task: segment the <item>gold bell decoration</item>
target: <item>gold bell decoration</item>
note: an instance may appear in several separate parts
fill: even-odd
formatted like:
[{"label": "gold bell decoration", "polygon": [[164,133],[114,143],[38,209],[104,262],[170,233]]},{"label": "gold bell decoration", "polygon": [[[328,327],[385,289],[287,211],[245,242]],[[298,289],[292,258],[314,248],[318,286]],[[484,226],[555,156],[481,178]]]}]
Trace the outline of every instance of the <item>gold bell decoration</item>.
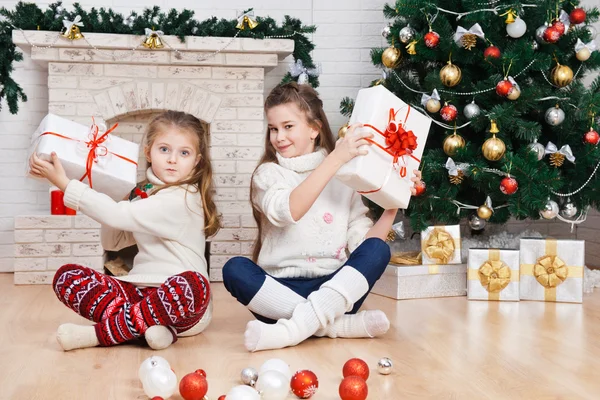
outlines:
[{"label": "gold bell decoration", "polygon": [[84,26],[83,22],[81,22],[81,16],[77,15],[74,21],[70,21],[66,19],[63,20],[63,28],[61,32],[61,36],[67,39],[72,40],[78,40],[84,38],[84,37],[79,28]]},{"label": "gold bell decoration", "polygon": [[406,50],[407,48],[407,53],[411,55],[415,55],[417,54],[416,49],[416,45],[418,42],[419,41],[415,40],[406,45]]},{"label": "gold bell decoration", "polygon": [[440,71],[440,79],[443,84],[448,87],[453,87],[459,84],[462,77],[462,73],[460,68],[452,63],[450,58],[447,65],[443,67]]},{"label": "gold bell decoration", "polygon": [[498,16],[506,16],[505,24],[510,24],[515,22],[515,18],[519,15],[511,8],[506,12]]},{"label": "gold bell decoration", "polygon": [[347,134],[349,127],[349,123],[345,123],[338,131],[338,138],[343,138]]},{"label": "gold bell decoration", "polygon": [[398,48],[394,47],[394,44],[392,40],[392,45],[384,50],[382,54],[382,62],[385,67],[392,69],[396,68],[402,60],[402,53]]},{"label": "gold bell decoration", "polygon": [[558,64],[552,69],[551,74],[551,79],[554,85],[561,88],[569,85],[572,81],[574,76],[573,71],[569,66]]},{"label": "gold bell decoration", "polygon": [[247,26],[250,31],[260,24],[256,21],[253,9],[249,9],[248,11],[243,12],[238,15],[238,23],[236,26],[236,28],[241,30],[245,30],[246,26]]},{"label": "gold bell decoration", "polygon": [[152,49],[159,49],[164,47],[161,37],[164,33],[161,31],[156,31],[152,29],[146,28],[145,29],[146,38],[142,44],[145,48]]},{"label": "gold bell decoration", "polygon": [[500,133],[499,132],[497,125],[495,121],[491,119],[491,124],[490,133],[492,133],[492,138],[487,139],[482,146],[482,151],[485,158],[490,161],[497,161],[501,159],[504,155],[506,148],[504,142],[500,139],[496,137],[496,133]]},{"label": "gold bell decoration", "polygon": [[490,197],[488,196],[486,200],[485,204],[481,205],[477,210],[477,213],[478,217],[487,221],[491,217],[493,213],[492,204]]}]

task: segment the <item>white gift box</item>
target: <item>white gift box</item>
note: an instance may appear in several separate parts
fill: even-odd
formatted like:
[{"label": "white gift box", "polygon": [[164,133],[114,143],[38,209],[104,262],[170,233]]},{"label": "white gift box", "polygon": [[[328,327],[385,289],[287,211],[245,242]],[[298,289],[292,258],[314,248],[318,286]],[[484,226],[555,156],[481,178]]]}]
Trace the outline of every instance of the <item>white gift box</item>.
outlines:
[{"label": "white gift box", "polygon": [[467,292],[467,264],[451,265],[403,265],[389,264],[381,278],[377,281],[372,290],[372,293],[396,299],[406,299],[440,297],[465,296]]},{"label": "white gift box", "polygon": [[430,226],[424,230],[421,234],[422,263],[425,265],[434,264],[462,264],[461,251],[461,246],[460,225],[449,225],[447,226]]},{"label": "white gift box", "polygon": [[519,251],[512,249],[483,249],[469,248],[468,265],[468,300],[489,300],[512,301],[519,301],[520,297],[519,286]]},{"label": "white gift box", "polygon": [[[137,182],[137,164],[139,152],[139,145],[110,134],[99,140],[105,133],[102,129],[94,136],[95,129],[91,117],[89,127],[49,113],[42,121],[32,137],[32,144],[28,155],[34,152],[41,158],[49,161],[52,152],[56,152],[69,178],[79,180],[86,175],[88,160],[91,167],[91,186],[96,190],[108,195],[116,201],[122,200],[135,186]],[[89,177],[85,177],[84,182],[90,183]],[[94,142],[98,143],[94,151]]]},{"label": "white gift box", "polygon": [[[412,185],[410,178],[414,175],[412,170],[418,170],[431,123],[431,119],[407,104],[381,85],[359,90],[349,124],[360,123],[370,125],[355,129],[354,134],[358,135],[367,132],[375,134],[372,140],[384,148],[383,149],[374,144],[365,147],[369,150],[367,155],[355,157],[338,170],[336,178],[343,182],[383,208],[388,209],[400,208],[404,209],[408,207],[411,196],[410,189]],[[402,129],[415,135],[417,147],[408,154],[400,156],[395,165],[393,156],[384,150],[388,146],[384,135],[397,129]]]},{"label": "white gift box", "polygon": [[520,300],[531,300],[562,302],[583,303],[583,274],[585,262],[585,242],[580,240],[564,240],[529,238],[523,238],[520,242]]}]

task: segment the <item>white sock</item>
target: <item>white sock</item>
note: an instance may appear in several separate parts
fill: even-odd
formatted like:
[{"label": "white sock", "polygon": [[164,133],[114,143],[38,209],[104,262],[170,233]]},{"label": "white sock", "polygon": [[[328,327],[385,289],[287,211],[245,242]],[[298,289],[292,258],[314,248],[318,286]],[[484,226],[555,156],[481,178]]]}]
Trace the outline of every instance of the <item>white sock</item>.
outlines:
[{"label": "white sock", "polygon": [[352,308],[355,302],[359,300],[368,290],[368,283],[365,277],[357,270],[349,266],[345,266],[330,280],[323,284],[320,289],[310,294],[306,301],[297,305],[290,319],[281,319],[275,324],[270,325],[257,321],[250,321],[245,332],[245,346],[250,351],[254,351],[281,348],[298,344],[318,331],[333,323],[335,319],[341,316]]},{"label": "white sock", "polygon": [[383,335],[389,330],[390,323],[384,312],[379,310],[367,310],[354,314],[345,314],[337,318],[334,323],[316,332],[315,336],[327,336],[331,338],[371,338]]},{"label": "white sock", "polygon": [[264,283],[247,306],[249,310],[264,317],[274,320],[278,320],[282,318],[289,319],[297,305],[308,300],[286,286],[269,276],[266,276]]},{"label": "white sock", "polygon": [[57,330],[57,339],[64,351],[67,351],[75,349],[99,346],[99,342],[97,338],[94,326],[84,325],[78,325],[70,323],[66,323],[59,326]]},{"label": "white sock", "polygon": [[147,329],[144,335],[149,347],[155,350],[161,350],[166,348],[170,346],[173,342],[173,335],[172,331],[168,327],[160,325],[154,325]]}]

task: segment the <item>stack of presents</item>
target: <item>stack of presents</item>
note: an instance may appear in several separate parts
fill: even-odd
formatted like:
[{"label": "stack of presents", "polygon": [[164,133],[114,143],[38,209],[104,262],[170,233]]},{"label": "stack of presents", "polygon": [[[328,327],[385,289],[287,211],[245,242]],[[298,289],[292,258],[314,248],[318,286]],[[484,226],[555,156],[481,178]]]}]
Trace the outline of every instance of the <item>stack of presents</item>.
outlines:
[{"label": "stack of presents", "polygon": [[[462,263],[460,226],[431,226],[421,233],[421,252],[395,254],[384,274],[373,288],[372,293],[398,299],[455,296],[467,295],[470,300],[487,300],[508,301],[531,300],[582,303],[583,294],[584,242],[575,240],[557,240],[533,238],[523,238],[520,242],[520,249],[468,249],[468,263]],[[349,123],[361,122],[365,125],[356,132],[368,131],[374,135],[367,155],[355,158],[340,169],[336,177],[384,209],[406,208],[410,200],[411,175],[419,166],[432,119],[402,101],[382,86],[375,86],[359,91]]]}]

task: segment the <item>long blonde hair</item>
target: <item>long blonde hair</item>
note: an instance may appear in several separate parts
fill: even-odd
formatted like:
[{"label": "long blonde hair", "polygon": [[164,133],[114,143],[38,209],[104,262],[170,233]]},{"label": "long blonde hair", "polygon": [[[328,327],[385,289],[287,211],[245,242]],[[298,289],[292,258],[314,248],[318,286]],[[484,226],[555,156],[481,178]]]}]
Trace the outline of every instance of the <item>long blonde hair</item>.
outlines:
[{"label": "long blonde hair", "polygon": [[[200,192],[204,216],[204,232],[206,237],[210,237],[217,233],[221,226],[220,215],[217,210],[216,205],[213,199],[214,193],[213,175],[209,149],[209,135],[202,122],[197,118],[187,113],[169,110],[158,115],[150,122],[147,130],[145,143],[146,149],[150,149],[157,137],[171,127],[184,131],[196,136],[198,144],[197,152],[200,156],[200,160],[194,168],[190,177],[180,182],[168,184],[158,189],[162,190],[170,186],[189,185],[196,187]],[[151,163],[147,166],[151,168]]]},{"label": "long blonde hair", "polygon": [[[326,115],[323,109],[323,103],[318,94],[311,86],[303,84],[299,85],[294,82],[279,85],[272,90],[265,101],[264,110],[265,112],[274,107],[285,104],[295,104],[304,114],[309,125],[320,132],[315,139],[315,149],[320,148],[324,149],[329,153],[335,149],[335,140],[330,128]],[[254,246],[252,259],[256,262],[262,246],[263,225],[265,222],[265,217],[261,210],[254,202],[254,189],[252,183],[257,170],[261,165],[269,162],[278,163],[276,155],[276,151],[270,141],[270,134],[268,126],[264,142],[265,148],[264,153],[252,175],[250,191],[250,199],[254,218],[258,228],[258,234]]]}]

